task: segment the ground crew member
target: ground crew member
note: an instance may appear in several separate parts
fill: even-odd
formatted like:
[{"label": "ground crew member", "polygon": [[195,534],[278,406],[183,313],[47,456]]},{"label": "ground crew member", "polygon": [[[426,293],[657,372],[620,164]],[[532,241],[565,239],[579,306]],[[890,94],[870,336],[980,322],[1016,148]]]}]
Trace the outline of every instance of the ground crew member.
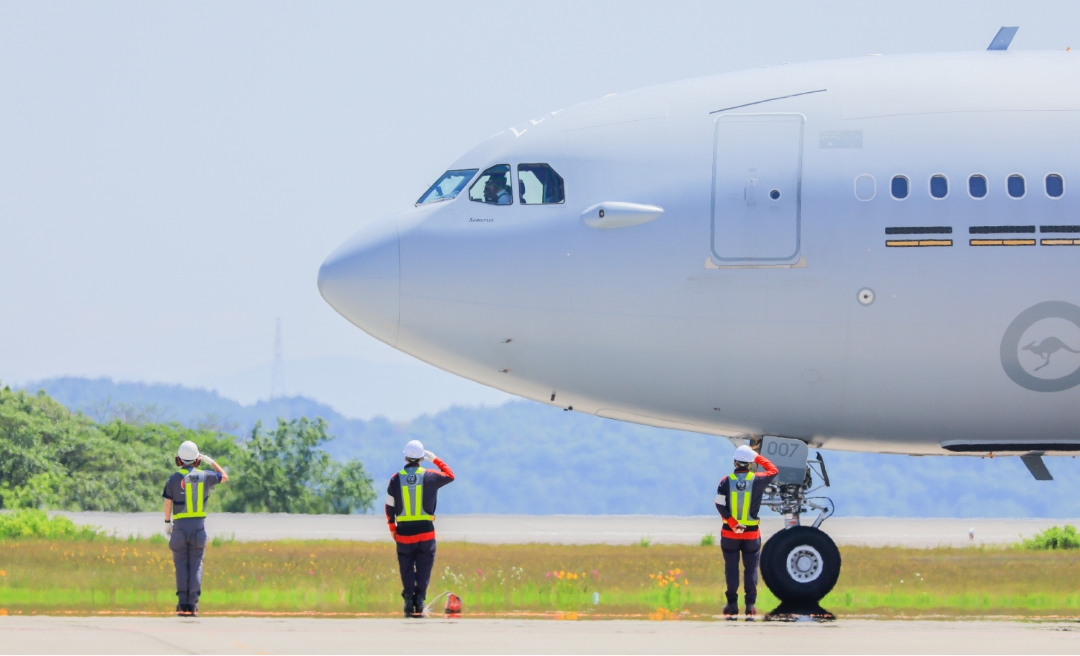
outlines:
[{"label": "ground crew member", "polygon": [[[396,542],[403,592],[405,617],[422,617],[426,595],[436,551],[434,520],[438,489],[454,481],[454,475],[450,468],[430,451],[425,451],[421,442],[413,440],[406,445],[403,452],[406,462],[402,470],[391,477],[387,490],[385,510],[390,532]],[[428,470],[420,466],[423,459],[432,462],[440,471]]]},{"label": "ground crew member", "polygon": [[[723,608],[723,614],[730,619],[738,614],[737,596],[739,585],[739,561],[741,553],[745,572],[744,589],[747,620],[752,619],[756,614],[758,572],[761,544],[758,515],[764,490],[779,472],[769,460],[755,452],[751,447],[744,445],[737,448],[734,455],[734,472],[719,483],[715,504],[724,521],[721,533],[721,547],[725,563],[727,605]],[[759,464],[765,471],[757,474],[751,471],[751,463]]]},{"label": "ground crew member", "polygon": [[[229,476],[211,457],[199,453],[196,443],[186,440],[179,447],[175,461],[180,470],[170,476],[163,491],[166,532],[170,539],[169,544],[173,554],[178,602],[176,613],[181,616],[197,616],[199,599],[201,592],[202,562],[207,539],[204,524],[206,513],[206,504],[210,491],[216,484],[226,482]],[[215,471],[204,471],[197,469],[200,464],[209,465]]]}]

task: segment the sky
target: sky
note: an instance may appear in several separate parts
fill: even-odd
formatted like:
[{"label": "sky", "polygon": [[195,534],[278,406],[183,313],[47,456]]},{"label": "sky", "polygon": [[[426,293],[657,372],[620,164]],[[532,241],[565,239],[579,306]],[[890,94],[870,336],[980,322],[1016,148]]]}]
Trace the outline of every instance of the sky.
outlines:
[{"label": "sky", "polygon": [[335,246],[371,220],[410,206],[452,161],[487,136],[541,113],[638,87],[746,68],[862,55],[985,49],[1001,25],[1020,25],[1012,49],[1080,48],[1080,2],[630,2],[547,1],[542,3],[467,2],[5,2],[0,5],[0,382],[15,383],[67,375],[203,386],[246,403],[270,396],[276,318],[282,319],[286,393],[309,395],[352,417],[406,419],[456,404],[498,404],[509,396],[431,368],[371,338],[336,314],[317,294],[317,267]]}]

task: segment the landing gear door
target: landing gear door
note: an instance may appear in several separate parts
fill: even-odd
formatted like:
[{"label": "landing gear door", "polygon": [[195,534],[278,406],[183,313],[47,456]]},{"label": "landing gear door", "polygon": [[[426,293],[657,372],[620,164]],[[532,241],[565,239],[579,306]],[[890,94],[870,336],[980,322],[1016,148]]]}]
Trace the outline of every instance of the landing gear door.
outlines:
[{"label": "landing gear door", "polygon": [[799,258],[801,234],[801,172],[804,120],[802,114],[723,114],[716,119],[715,130],[712,200],[712,259],[716,265],[782,265]]},{"label": "landing gear door", "polygon": [[765,436],[762,441],[760,452],[778,468],[779,473],[774,482],[778,484],[803,484],[806,478],[808,454],[808,447],[804,442],[794,439],[771,436]]}]

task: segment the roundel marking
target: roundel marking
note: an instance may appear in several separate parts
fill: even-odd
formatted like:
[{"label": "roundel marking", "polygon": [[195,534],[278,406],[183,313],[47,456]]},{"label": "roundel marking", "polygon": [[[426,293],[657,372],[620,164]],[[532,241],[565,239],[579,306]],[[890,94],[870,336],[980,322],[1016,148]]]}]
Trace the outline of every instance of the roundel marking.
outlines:
[{"label": "roundel marking", "polygon": [[[1013,382],[1029,390],[1041,392],[1056,392],[1070,389],[1080,384],[1080,365],[1071,373],[1059,378],[1046,379],[1033,376],[1019,362],[1020,341],[1027,330],[1039,321],[1054,318],[1063,319],[1072,323],[1080,330],[1080,307],[1061,301],[1047,301],[1035,305],[1020,313],[1007,328],[1003,336],[1000,347],[1000,358],[1004,371]],[[1046,359],[1059,349],[1072,350],[1055,337],[1051,337],[1034,346],[1037,350],[1042,345],[1047,352]]]}]

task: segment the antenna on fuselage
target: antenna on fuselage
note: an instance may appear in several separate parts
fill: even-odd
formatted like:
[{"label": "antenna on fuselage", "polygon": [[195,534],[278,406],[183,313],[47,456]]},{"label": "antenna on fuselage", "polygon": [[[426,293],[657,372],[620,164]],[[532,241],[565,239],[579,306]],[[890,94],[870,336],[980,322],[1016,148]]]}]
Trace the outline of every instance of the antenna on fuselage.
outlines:
[{"label": "antenna on fuselage", "polygon": [[1001,27],[996,35],[987,49],[993,51],[1003,51],[1007,50],[1019,28],[1017,27]]}]

